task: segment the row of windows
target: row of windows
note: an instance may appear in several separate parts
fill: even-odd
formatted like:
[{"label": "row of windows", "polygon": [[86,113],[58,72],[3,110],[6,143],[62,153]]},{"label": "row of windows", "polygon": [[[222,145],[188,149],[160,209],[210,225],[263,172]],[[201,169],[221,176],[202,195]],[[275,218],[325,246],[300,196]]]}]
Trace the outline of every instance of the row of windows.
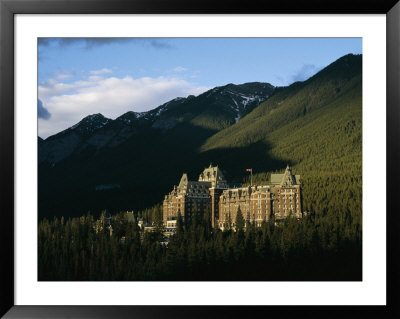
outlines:
[{"label": "row of windows", "polygon": [[[290,205],[290,208],[293,209],[293,205]],[[299,205],[297,205],[297,209],[300,209]],[[287,209],[288,207],[287,208],[286,204],[284,208]],[[281,208],[281,205],[279,205],[278,208]]]},{"label": "row of windows", "polygon": [[[228,227],[229,223],[225,222],[220,222],[219,225],[220,228],[224,228]],[[256,221],[255,225],[258,227],[261,227],[262,225],[263,220],[259,221],[261,220],[257,221]],[[231,227],[235,227],[236,226],[235,223],[231,223]]]},{"label": "row of windows", "polygon": [[[286,194],[297,193],[298,191],[298,189],[292,189],[288,190],[282,190],[281,192],[282,194]],[[279,189],[278,192],[279,194]]]},{"label": "row of windows", "polygon": [[[299,201],[299,197],[293,196],[283,196],[276,198],[275,201],[284,200],[293,200],[297,199],[297,201]],[[261,198],[263,199],[257,198],[252,198],[251,197],[250,202],[268,202],[272,199],[268,198]],[[226,198],[223,198],[222,203],[225,204],[234,202],[235,203],[239,201],[235,198],[232,198],[227,200]],[[250,200],[239,200],[242,201],[248,202]]]}]

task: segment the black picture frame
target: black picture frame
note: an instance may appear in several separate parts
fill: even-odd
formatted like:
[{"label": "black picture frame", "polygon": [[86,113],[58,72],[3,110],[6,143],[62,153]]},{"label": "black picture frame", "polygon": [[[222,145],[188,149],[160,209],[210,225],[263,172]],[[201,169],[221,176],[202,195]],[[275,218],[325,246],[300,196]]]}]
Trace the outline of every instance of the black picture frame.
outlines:
[{"label": "black picture frame", "polygon": [[[0,233],[1,245],[1,273],[0,278],[1,300],[0,314],[6,318],[165,318],[246,317],[250,316],[307,318],[321,316],[328,318],[341,318],[368,316],[376,318],[391,318],[400,317],[398,288],[399,282],[399,263],[396,258],[399,241],[399,218],[397,212],[396,201],[399,173],[399,148],[398,137],[400,137],[400,62],[400,3],[395,0],[341,0],[309,1],[295,0],[280,2],[267,1],[261,2],[250,0],[238,3],[205,0],[201,1],[164,0],[55,0],[51,1],[29,0],[0,0],[1,41],[0,55],[0,195],[1,229]],[[215,306],[35,306],[15,306],[14,301],[14,162],[14,14],[39,14],[117,14],[124,13],[147,14],[215,14],[228,13],[265,14],[293,13],[334,14],[386,14],[387,24],[387,85],[386,126],[387,226],[387,306],[255,306],[237,307]],[[383,165],[376,170],[382,170]]]}]

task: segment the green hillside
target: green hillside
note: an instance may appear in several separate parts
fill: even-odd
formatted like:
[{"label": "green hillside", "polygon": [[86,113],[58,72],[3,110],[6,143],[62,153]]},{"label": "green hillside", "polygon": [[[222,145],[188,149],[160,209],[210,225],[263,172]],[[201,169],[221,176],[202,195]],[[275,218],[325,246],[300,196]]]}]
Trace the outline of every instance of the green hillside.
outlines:
[{"label": "green hillside", "polygon": [[[222,148],[226,150],[246,148],[258,144],[268,145],[266,157],[293,165],[293,171],[302,176],[303,192],[303,204],[305,209],[317,212],[340,211],[350,211],[354,217],[361,217],[362,179],[362,93],[361,56],[348,55],[335,62],[307,81],[294,84],[287,88],[281,90],[236,124],[214,135],[200,149],[206,153],[212,153]],[[264,167],[258,166],[252,181],[262,183],[269,179],[269,172],[280,168],[265,163]],[[257,154],[246,153],[247,158],[257,158]]]},{"label": "green hillside", "polygon": [[[329,104],[355,89],[360,84],[361,78],[361,56],[347,55],[333,63],[305,82],[297,82],[288,87],[277,89],[274,95],[265,102],[260,105],[240,121],[234,125],[216,134],[207,141],[201,150],[207,150],[222,147],[242,147],[261,140],[275,130],[291,122],[304,117],[308,114],[322,108],[326,108]],[[342,69],[347,67],[347,73]]]},{"label": "green hillside", "polygon": [[[81,216],[90,211],[96,215],[106,208],[111,214],[123,210],[141,210],[160,203],[165,196],[179,180],[183,172],[188,173],[189,178],[195,180],[204,168],[211,163],[219,165],[228,181],[237,184],[249,181],[245,168],[253,168],[253,181],[260,183],[268,180],[271,172],[283,170],[289,162],[293,167],[293,171],[302,176],[304,209],[318,213],[337,212],[349,213],[353,216],[361,216],[361,147],[362,109],[361,100],[362,78],[362,56],[347,55],[333,63],[305,82],[297,82],[288,87],[276,88],[270,97],[230,127],[226,119],[235,115],[223,106],[234,98],[239,100],[242,94],[258,94],[262,88],[267,94],[271,88],[266,84],[264,89],[258,82],[240,86],[238,95],[232,95],[233,85],[213,89],[209,92],[182,104],[177,99],[159,120],[161,126],[172,118],[176,124],[168,129],[138,126],[132,136],[116,147],[88,148],[53,165],[43,164],[39,166],[39,218],[57,216]],[[95,186],[119,184],[119,188],[96,191]],[[221,118],[217,114],[226,114],[225,119]],[[180,121],[181,116],[187,120]],[[362,218],[357,218],[359,224]]]},{"label": "green hillside", "polygon": [[[90,149],[72,156],[52,167],[43,168],[42,182],[48,182],[46,178],[64,182],[59,186],[52,183],[53,192],[39,200],[39,212],[46,212],[50,218],[43,218],[39,224],[39,280],[196,280],[219,281],[252,280],[329,281],[362,280],[362,56],[347,55],[333,63],[305,82],[297,82],[288,87],[274,89],[273,95],[234,124],[227,127],[213,111],[218,99],[220,105],[229,100],[225,96],[202,100],[202,103],[190,104],[178,111],[179,104],[173,109],[174,117],[187,116],[187,119],[166,130],[155,130],[151,127],[145,127],[118,147],[96,150]],[[287,164],[292,165],[294,174],[301,174],[303,211],[308,213],[299,220],[289,217],[283,223],[275,224],[273,219],[264,222],[260,228],[248,224],[245,232],[211,230],[210,218],[194,219],[193,224],[187,228],[178,217],[177,235],[171,238],[167,248],[157,242],[163,236],[160,227],[162,208],[158,205],[185,171],[192,181],[211,162],[219,166],[229,182],[249,184],[249,177],[246,168],[253,168],[253,183],[261,184],[269,181],[271,173],[284,170]],[[133,215],[156,222],[158,231],[140,235],[137,225],[129,223],[124,209],[134,210]],[[120,188],[98,192],[86,190],[100,180],[110,183],[119,182]],[[113,232],[111,237],[105,226],[105,213],[97,221],[93,215],[103,208],[112,214]],[[94,225],[102,225],[102,230],[97,234]],[[70,217],[84,215],[90,210],[93,214],[74,218]],[[229,113],[222,108],[219,114]],[[68,217],[57,219],[54,215]],[[243,271],[246,269],[263,271]]]},{"label": "green hillside", "polygon": [[187,172],[191,178],[197,178],[201,170],[211,162],[217,162],[214,158],[200,157],[198,150],[210,136],[232,124],[239,118],[250,112],[273,93],[274,87],[267,83],[254,82],[238,85],[230,84],[212,89],[196,97],[177,98],[164,104],[153,110],[142,113],[129,112],[114,120],[105,119],[101,114],[89,116],[75,126],[46,139],[39,146],[39,196],[38,201],[40,218],[58,216],[80,216],[90,211],[96,216],[105,209],[113,213],[123,210],[133,210],[144,209],[160,203],[164,197],[179,180],[183,172]]}]

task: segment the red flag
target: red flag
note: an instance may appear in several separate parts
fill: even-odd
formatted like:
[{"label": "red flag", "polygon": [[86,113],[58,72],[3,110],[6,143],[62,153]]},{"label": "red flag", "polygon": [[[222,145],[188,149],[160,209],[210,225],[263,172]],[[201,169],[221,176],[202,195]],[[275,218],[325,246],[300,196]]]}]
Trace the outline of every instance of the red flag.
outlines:
[{"label": "red flag", "polygon": [[252,168],[248,169],[246,169],[246,172],[252,172]]}]

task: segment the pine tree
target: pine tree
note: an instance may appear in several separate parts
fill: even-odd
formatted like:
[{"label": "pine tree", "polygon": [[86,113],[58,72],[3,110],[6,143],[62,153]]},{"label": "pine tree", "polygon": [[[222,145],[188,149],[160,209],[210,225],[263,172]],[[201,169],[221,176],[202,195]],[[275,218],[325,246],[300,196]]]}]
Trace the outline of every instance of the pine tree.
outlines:
[{"label": "pine tree", "polygon": [[228,213],[227,225],[226,230],[229,231],[232,229],[232,221],[230,213]]},{"label": "pine tree", "polygon": [[179,208],[178,212],[176,226],[176,236],[180,238],[183,236],[184,230],[184,224],[180,210]]},{"label": "pine tree", "polygon": [[154,232],[157,239],[160,239],[164,237],[164,226],[162,216],[160,212],[158,212],[155,214],[155,218],[153,226],[154,228]]},{"label": "pine tree", "polygon": [[245,221],[242,214],[240,207],[239,205],[236,217],[236,231],[243,231],[245,225]]}]

